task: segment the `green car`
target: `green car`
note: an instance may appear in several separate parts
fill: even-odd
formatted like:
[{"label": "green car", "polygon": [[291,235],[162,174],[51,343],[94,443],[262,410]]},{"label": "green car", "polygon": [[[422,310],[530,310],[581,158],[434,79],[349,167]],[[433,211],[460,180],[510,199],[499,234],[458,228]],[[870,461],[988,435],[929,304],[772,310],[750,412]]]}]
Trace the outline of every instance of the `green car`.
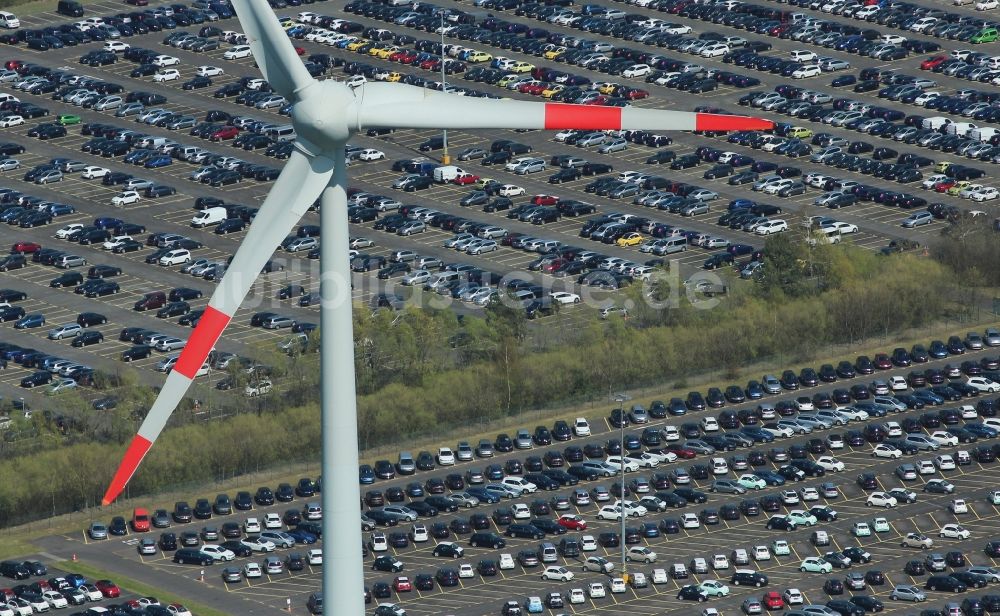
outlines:
[{"label": "green car", "polygon": [[970,39],[970,43],[979,44],[996,42],[1000,36],[997,28],[991,28],[985,28]]},{"label": "green car", "polygon": [[701,583],[699,586],[699,590],[708,597],[719,596],[724,597],[728,595],[730,591],[729,587],[721,582],[716,580],[709,580]]},{"label": "green car", "polygon": [[807,572],[827,574],[831,572],[833,568],[831,564],[819,557],[808,557],[801,562],[799,570],[802,572]]},{"label": "green car", "polygon": [[771,549],[773,553],[777,556],[788,555],[790,554],[790,548],[788,542],[784,540],[775,540],[772,544]]},{"label": "green car", "polygon": [[857,537],[869,537],[872,533],[871,528],[868,523],[863,521],[861,522],[856,522],[852,529],[852,534]]},{"label": "green car", "polygon": [[789,520],[798,525],[812,526],[816,524],[818,520],[815,516],[808,512],[801,510],[791,510],[787,516]]},{"label": "green car", "polygon": [[83,121],[79,115],[65,114],[64,115],[60,115],[56,118],[56,122],[60,125],[65,126],[79,124]]},{"label": "green car", "polygon": [[756,490],[764,489],[766,487],[766,483],[762,478],[749,474],[743,474],[738,479],[737,483],[744,488]]},{"label": "green car", "polygon": [[888,520],[880,517],[873,520],[872,525],[873,530],[877,533],[890,532],[891,529]]}]

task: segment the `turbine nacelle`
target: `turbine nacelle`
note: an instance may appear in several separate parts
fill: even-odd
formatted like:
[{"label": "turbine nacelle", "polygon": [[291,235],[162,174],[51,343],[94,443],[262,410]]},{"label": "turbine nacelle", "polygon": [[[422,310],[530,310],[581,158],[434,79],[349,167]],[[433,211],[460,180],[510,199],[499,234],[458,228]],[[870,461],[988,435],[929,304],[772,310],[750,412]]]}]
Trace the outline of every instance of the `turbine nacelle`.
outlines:
[{"label": "turbine nacelle", "polygon": [[350,87],[342,82],[328,80],[326,81],[313,81],[303,88],[295,92],[296,100],[291,109],[292,125],[296,132],[297,145],[310,155],[332,155],[328,150],[331,144],[344,143],[352,133],[357,131],[357,107],[355,97]]}]

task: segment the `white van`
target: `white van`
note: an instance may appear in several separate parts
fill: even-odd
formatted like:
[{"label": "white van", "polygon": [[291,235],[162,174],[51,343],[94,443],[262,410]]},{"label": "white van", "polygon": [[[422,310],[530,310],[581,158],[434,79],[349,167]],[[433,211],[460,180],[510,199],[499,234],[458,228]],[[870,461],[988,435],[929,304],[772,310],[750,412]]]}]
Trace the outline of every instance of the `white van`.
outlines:
[{"label": "white van", "polygon": [[227,218],[227,211],[225,207],[212,207],[198,212],[192,219],[190,223],[191,227],[200,228],[219,224]]},{"label": "white van", "polygon": [[950,135],[965,136],[978,127],[976,124],[965,122],[954,122],[956,123],[951,123],[946,126],[946,133]]},{"label": "white van", "polygon": [[454,165],[448,165],[435,168],[433,177],[435,182],[442,183],[446,183],[455,179],[459,174],[464,173],[464,170]]},{"label": "white van", "polygon": [[952,122],[950,119],[942,116],[937,116],[933,117],[922,119],[921,128],[933,130],[937,131]]},{"label": "white van", "polygon": [[811,245],[817,245],[818,243],[837,244],[842,241],[842,234],[838,228],[822,227],[812,231],[812,236],[805,240]]},{"label": "white van", "polygon": [[666,255],[675,253],[676,252],[682,252],[687,250],[688,243],[687,238],[682,236],[683,237],[674,237],[667,240],[662,246],[662,254]]}]

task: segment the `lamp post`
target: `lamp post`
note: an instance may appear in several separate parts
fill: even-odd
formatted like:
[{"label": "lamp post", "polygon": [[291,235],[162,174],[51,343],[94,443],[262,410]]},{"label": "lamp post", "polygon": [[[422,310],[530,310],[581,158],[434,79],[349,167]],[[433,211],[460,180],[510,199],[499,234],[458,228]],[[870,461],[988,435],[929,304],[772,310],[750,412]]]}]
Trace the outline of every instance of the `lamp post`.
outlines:
[{"label": "lamp post", "polygon": [[625,542],[626,528],[625,495],[625,420],[623,407],[623,403],[632,398],[626,393],[617,393],[612,396],[613,400],[618,403],[620,430],[620,458],[621,462],[620,469],[620,511],[621,531],[620,535],[622,578],[627,584],[628,580],[628,576],[626,568],[626,540]]},{"label": "lamp post", "polygon": [[[446,60],[445,55],[445,11],[441,10],[439,14],[440,15],[441,45],[441,70],[442,92],[446,92],[446,77],[445,64]],[[448,151],[448,136],[447,129],[443,129],[443,152],[441,160],[442,164],[446,165],[450,165],[450,157]]]}]

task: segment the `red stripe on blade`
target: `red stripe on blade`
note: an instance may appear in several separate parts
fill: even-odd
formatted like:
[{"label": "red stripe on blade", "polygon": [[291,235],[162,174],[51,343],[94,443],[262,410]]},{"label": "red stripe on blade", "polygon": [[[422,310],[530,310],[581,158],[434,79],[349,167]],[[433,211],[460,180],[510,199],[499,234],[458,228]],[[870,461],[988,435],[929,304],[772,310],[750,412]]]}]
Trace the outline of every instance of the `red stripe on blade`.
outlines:
[{"label": "red stripe on blade", "polygon": [[620,130],[622,109],[617,107],[590,106],[554,103],[546,103],[544,127],[547,130],[570,129],[593,130]]},{"label": "red stripe on blade", "polygon": [[198,324],[173,369],[192,380],[201,367],[223,331],[230,321],[231,317],[212,307],[208,306],[199,320]]},{"label": "red stripe on blade", "polygon": [[120,494],[138,467],[143,458],[152,446],[152,442],[137,434],[130,444],[102,500],[102,506],[106,506],[112,503]]},{"label": "red stripe on blade", "polygon": [[742,116],[733,116],[721,114],[707,114],[699,113],[696,117],[696,131],[739,131],[762,130],[770,130],[774,128],[774,123],[767,120]]}]

